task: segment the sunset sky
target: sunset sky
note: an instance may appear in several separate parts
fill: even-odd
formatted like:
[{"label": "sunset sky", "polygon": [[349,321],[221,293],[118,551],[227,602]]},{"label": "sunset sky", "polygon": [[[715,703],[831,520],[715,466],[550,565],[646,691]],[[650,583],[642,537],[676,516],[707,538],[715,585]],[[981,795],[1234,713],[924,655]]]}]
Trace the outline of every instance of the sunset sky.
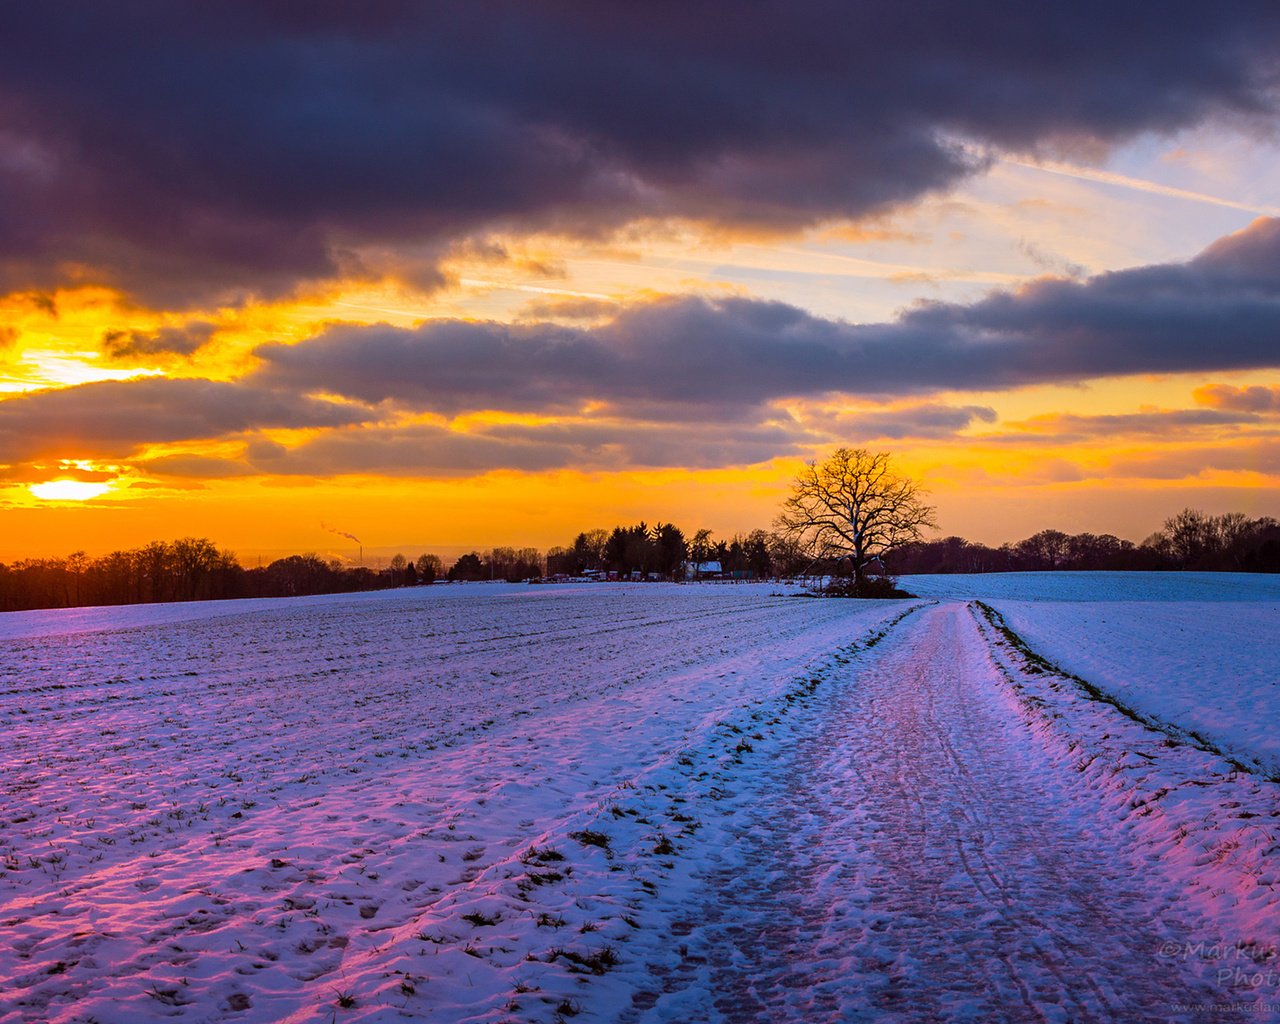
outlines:
[{"label": "sunset sky", "polygon": [[118,548],[200,534],[244,554],[292,550],[354,555],[353,545],[451,553],[474,546],[566,544],[578,530],[644,518],[727,533],[768,525],[799,463],[839,444],[889,450],[930,489],[942,532],[997,543],[1049,527],[1143,537],[1181,507],[1280,515],[1280,4],[744,3],[154,2],[4,5],[0,35],[0,559]]}]

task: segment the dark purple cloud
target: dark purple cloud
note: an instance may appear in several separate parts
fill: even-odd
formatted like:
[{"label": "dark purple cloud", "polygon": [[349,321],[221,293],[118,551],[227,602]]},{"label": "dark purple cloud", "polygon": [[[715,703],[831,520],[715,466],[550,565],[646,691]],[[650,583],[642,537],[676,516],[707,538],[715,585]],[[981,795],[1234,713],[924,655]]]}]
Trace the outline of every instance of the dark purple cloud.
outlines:
[{"label": "dark purple cloud", "polygon": [[545,2],[197,3],[150,0],[7,5],[0,16],[0,286],[18,288],[78,279],[113,281],[152,301],[174,304],[245,292],[280,293],[301,280],[361,271],[353,251],[364,243],[440,245],[493,225],[534,225],[586,232],[640,215],[685,215],[736,225],[789,226],[875,211],[951,185],[974,166],[951,139],[1022,150],[1063,134],[1113,141],[1147,129],[1170,130],[1217,114],[1274,115],[1280,9],[1271,1],[1119,8],[1109,0],[1081,0],[1072,4],[843,2],[720,4]]},{"label": "dark purple cloud", "polygon": [[430,424],[376,425],[327,432],[291,448],[261,441],[247,445],[242,458],[167,456],[141,463],[146,472],[165,476],[211,478],[258,474],[318,477],[361,475],[420,477],[465,477],[497,470],[532,472],[562,469],[611,470],[658,467],[717,467],[758,463],[781,456],[804,454],[822,438],[793,424],[742,425],[730,430],[711,424],[630,424],[580,422],[550,424],[509,424],[462,432]]},{"label": "dark purple cloud", "polygon": [[995,410],[985,406],[952,406],[934,403],[925,403],[905,407],[837,414],[831,417],[825,424],[833,437],[852,437],[862,440],[938,439],[952,437],[976,423],[992,423],[998,418]]},{"label": "dark purple cloud", "polygon": [[178,327],[166,327],[149,331],[127,330],[109,330],[102,335],[102,347],[105,354],[117,359],[128,359],[158,355],[190,356],[208,342],[217,328],[214,324],[202,321],[194,321]]},{"label": "dark purple cloud", "polygon": [[[242,458],[212,462],[173,457],[153,467],[175,475],[216,473],[462,475],[490,470],[740,465],[798,453],[815,444],[900,437],[944,437],[994,419],[990,408],[925,400],[884,409],[812,414],[798,421],[782,409],[786,399],[894,398],[948,391],[983,391],[1128,374],[1280,367],[1280,276],[1270,273],[1280,247],[1277,221],[1263,220],[1214,244],[1189,262],[1113,272],[1081,281],[1045,280],[966,305],[937,303],[915,308],[890,323],[859,325],[822,319],[785,304],[746,300],[675,299],[627,308],[599,327],[435,321],[413,328],[336,326],[303,343],[260,346],[260,368],[238,382],[168,379],[107,382],[23,395],[0,402],[0,463],[58,457],[127,456],[147,443],[250,435]],[[1059,416],[992,440],[1090,439],[1107,434],[1203,436],[1224,427],[1259,425],[1274,405],[1273,389],[1209,386],[1196,393],[1203,408],[1104,416]],[[463,430],[405,420],[421,412],[454,416],[479,409],[564,414],[562,421],[475,424]],[[288,449],[253,432],[274,427],[332,427]],[[322,394],[350,399],[349,406],[309,396]]]},{"label": "dark purple cloud", "polygon": [[210,439],[261,428],[330,427],[367,421],[371,416],[351,407],[272,391],[243,384],[194,379],[143,378],[134,380],[97,382],[61,389],[33,392],[0,401],[0,462],[11,463],[50,458],[125,457],[144,444]]},{"label": "dark purple cloud", "polygon": [[615,411],[658,420],[754,416],[770,400],[832,393],[883,397],[951,390],[990,390],[1129,374],[1248,369],[1280,366],[1280,274],[1271,271],[1280,255],[1280,221],[1259,219],[1250,228],[1222,239],[1189,262],[1106,273],[1083,281],[1046,279],[969,304],[933,303],[913,308],[891,323],[861,325],[825,320],[785,304],[741,299],[682,298],[629,308],[599,327],[435,321],[413,328],[342,326],[297,345],[269,344],[256,351],[265,362],[256,379],[289,390],[334,392],[368,403],[392,401],[408,407],[450,413],[481,409],[575,410],[588,402],[605,402]]}]

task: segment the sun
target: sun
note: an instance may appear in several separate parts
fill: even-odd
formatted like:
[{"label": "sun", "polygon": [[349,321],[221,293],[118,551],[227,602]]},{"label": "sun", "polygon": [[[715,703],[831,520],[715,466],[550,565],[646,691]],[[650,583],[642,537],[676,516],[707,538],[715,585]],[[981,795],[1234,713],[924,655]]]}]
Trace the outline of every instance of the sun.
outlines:
[{"label": "sun", "polygon": [[34,496],[47,501],[84,501],[100,496],[111,489],[111,483],[94,483],[64,479],[29,485],[29,490]]}]

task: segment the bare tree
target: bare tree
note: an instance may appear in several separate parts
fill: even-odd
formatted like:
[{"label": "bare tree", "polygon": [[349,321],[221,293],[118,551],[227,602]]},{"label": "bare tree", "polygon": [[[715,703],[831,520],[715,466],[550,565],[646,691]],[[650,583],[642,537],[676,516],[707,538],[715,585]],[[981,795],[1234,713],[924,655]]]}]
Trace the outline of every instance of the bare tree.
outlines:
[{"label": "bare tree", "polygon": [[923,492],[915,482],[892,471],[890,453],[840,447],[822,462],[810,462],[798,476],[776,520],[777,528],[803,544],[814,558],[851,557],[857,587],[862,586],[868,564],[905,542],[918,539],[923,528],[936,526],[933,518],[934,508],[921,501]]},{"label": "bare tree", "polygon": [[692,564],[692,569],[695,579],[700,577],[704,566],[709,560],[714,549],[712,539],[712,531],[707,528],[698,529],[689,545],[689,553]]},{"label": "bare tree", "polygon": [[418,558],[415,564],[418,576],[421,581],[429,583],[443,576],[443,563],[441,558],[436,554],[425,553]]}]

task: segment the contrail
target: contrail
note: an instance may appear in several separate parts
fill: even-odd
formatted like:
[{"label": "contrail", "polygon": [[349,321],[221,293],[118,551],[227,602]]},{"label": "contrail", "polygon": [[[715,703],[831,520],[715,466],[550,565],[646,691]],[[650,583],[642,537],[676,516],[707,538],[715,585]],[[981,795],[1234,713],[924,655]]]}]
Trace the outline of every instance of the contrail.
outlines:
[{"label": "contrail", "polygon": [[1258,204],[1245,203],[1222,197],[1165,185],[1147,180],[1126,176],[1113,172],[1050,161],[1033,162],[1004,157],[1000,161],[1013,166],[1041,171],[1052,174],[1132,189],[1168,197],[1209,204],[1269,216],[1280,216],[1280,208]]},{"label": "contrail", "polygon": [[321,528],[336,535],[346,538],[358,544],[362,545],[362,541],[357,537],[347,532],[335,528],[323,522],[320,523]]},{"label": "contrail", "polygon": [[499,289],[507,289],[538,294],[555,295],[602,300],[611,300],[611,296],[602,293],[554,288],[472,278],[458,278],[460,284],[471,287],[485,287]]}]

